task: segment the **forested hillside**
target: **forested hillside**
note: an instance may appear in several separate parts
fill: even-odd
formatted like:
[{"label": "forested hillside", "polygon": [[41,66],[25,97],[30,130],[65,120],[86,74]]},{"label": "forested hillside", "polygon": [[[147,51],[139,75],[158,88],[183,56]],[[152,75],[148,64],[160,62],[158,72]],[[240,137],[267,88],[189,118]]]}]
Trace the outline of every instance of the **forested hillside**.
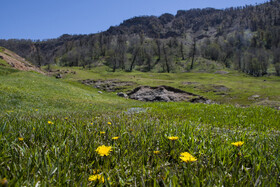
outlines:
[{"label": "forested hillside", "polygon": [[[95,66],[106,65],[113,71],[120,70],[128,71],[137,70],[145,72],[147,71],[162,72],[184,72],[195,68],[197,61],[205,63],[216,62],[227,68],[235,69],[249,74],[255,76],[262,76],[272,72],[280,77],[280,0],[272,0],[263,4],[252,6],[238,7],[221,10],[211,8],[201,9],[179,10],[176,15],[168,14],[164,14],[158,17],[154,16],[148,16],[136,17],[126,20],[118,26],[110,27],[107,31],[95,34],[83,35],[63,35],[56,39],[51,39],[42,41],[22,40],[0,40],[0,45],[9,49],[24,57],[38,66],[53,64],[64,66],[81,66],[85,68],[91,68]],[[268,72],[269,67],[273,67],[273,71]]]}]

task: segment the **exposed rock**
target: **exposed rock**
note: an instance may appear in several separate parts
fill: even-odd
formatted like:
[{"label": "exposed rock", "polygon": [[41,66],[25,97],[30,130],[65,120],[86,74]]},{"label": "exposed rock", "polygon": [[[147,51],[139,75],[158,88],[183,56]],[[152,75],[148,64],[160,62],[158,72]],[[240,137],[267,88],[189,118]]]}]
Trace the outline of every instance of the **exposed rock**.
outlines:
[{"label": "exposed rock", "polygon": [[61,74],[57,74],[56,77],[57,79],[61,79],[62,77],[62,75]]},{"label": "exposed rock", "polygon": [[182,90],[167,86],[152,87],[148,86],[141,86],[136,88],[127,95],[131,99],[150,102],[159,101],[167,102],[174,101],[187,101],[191,102],[210,103],[211,101],[202,97]]},{"label": "exposed rock", "polygon": [[128,96],[126,93],[120,92],[116,94],[118,95],[118,96],[127,98]]},{"label": "exposed rock", "polygon": [[98,91],[99,94],[102,94],[102,91]]},{"label": "exposed rock", "polygon": [[136,83],[129,81],[122,81],[114,79],[112,80],[94,80],[86,79],[88,80],[83,80],[82,83],[86,85],[92,85],[96,88],[106,91],[113,92],[119,90],[125,89],[136,84]]},{"label": "exposed rock", "polygon": [[253,95],[247,99],[252,100],[253,100],[261,98],[260,97],[260,95]]}]

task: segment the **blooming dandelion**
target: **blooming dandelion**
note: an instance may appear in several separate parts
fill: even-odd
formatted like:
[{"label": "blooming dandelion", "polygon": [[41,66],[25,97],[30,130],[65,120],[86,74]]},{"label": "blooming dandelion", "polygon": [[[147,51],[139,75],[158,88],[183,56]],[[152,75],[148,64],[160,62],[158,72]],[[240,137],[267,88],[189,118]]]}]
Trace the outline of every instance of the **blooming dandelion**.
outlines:
[{"label": "blooming dandelion", "polygon": [[184,152],[179,155],[181,155],[180,158],[182,161],[188,163],[189,162],[193,162],[197,161],[197,159],[189,153],[188,152]]},{"label": "blooming dandelion", "polygon": [[160,151],[154,151],[152,152],[156,155],[160,153]]},{"label": "blooming dandelion", "polygon": [[170,139],[168,140],[174,141],[179,139],[180,138],[176,136],[172,136],[167,138]]},{"label": "blooming dandelion", "polygon": [[109,122],[106,124],[110,125],[113,123]]},{"label": "blooming dandelion", "polygon": [[92,175],[87,179],[90,181],[97,181],[98,180],[100,182],[104,183],[104,181],[105,181],[103,176],[100,174],[94,174],[96,175]]},{"label": "blooming dandelion", "polygon": [[51,121],[48,121],[49,126],[50,125],[55,124]]},{"label": "blooming dandelion", "polygon": [[105,134],[105,132],[103,131],[101,131],[100,134]]},{"label": "blooming dandelion", "polygon": [[109,156],[110,152],[112,151],[112,147],[111,146],[107,146],[103,145],[101,146],[99,146],[96,150],[97,153],[101,156]]},{"label": "blooming dandelion", "polygon": [[112,137],[112,140],[116,140],[120,138],[118,137]]},{"label": "blooming dandelion", "polygon": [[25,139],[21,137],[18,138],[19,141],[23,141]]},{"label": "blooming dandelion", "polygon": [[239,141],[237,142],[230,143],[233,145],[237,147],[241,147],[244,143],[245,142]]},{"label": "blooming dandelion", "polygon": [[36,130],[34,126],[33,129],[34,132]]}]

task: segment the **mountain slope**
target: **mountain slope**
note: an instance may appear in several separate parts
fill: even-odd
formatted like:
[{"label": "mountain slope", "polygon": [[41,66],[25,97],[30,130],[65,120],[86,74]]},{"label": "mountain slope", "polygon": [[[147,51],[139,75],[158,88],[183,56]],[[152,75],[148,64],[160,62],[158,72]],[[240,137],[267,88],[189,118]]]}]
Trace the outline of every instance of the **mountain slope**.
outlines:
[{"label": "mountain slope", "polygon": [[136,17],[126,20],[118,26],[114,27],[110,27],[107,31],[96,34],[82,35],[63,35],[59,38],[42,41],[20,40],[0,40],[0,44],[22,56],[38,66],[49,64],[55,64],[65,66],[82,66],[90,69],[92,66],[107,65],[113,72],[118,69],[128,71],[137,70],[141,71],[168,72],[184,72],[192,70],[199,63],[197,59],[202,59],[203,63],[207,64],[211,61],[219,62],[227,68],[236,69],[254,76],[261,76],[272,73],[280,76],[280,58],[278,54],[280,50],[280,0],[272,0],[269,2],[253,6],[249,6],[230,8],[224,10],[220,10],[211,8],[202,9],[180,10],[174,15],[166,13],[158,17],[154,16],[146,16]]},{"label": "mountain slope", "polygon": [[18,55],[15,53],[2,47],[0,47],[0,58],[2,61],[2,63],[0,65],[5,66],[9,65],[8,66],[19,70],[26,71],[33,71],[44,74],[45,73],[38,68],[31,64],[23,58]]}]

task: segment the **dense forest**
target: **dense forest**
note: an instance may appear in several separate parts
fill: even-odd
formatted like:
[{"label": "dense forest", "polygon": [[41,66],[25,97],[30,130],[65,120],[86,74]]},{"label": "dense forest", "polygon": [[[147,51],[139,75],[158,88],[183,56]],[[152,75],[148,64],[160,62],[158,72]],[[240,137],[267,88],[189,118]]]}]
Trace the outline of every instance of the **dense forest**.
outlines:
[{"label": "dense forest", "polygon": [[238,70],[254,76],[262,76],[268,74],[268,68],[273,67],[276,75],[280,76],[280,0],[272,0],[263,4],[231,8],[221,10],[210,8],[203,9],[179,10],[176,15],[166,13],[158,17],[154,16],[146,16],[136,17],[126,20],[118,26],[111,27],[106,31],[97,34],[81,35],[63,35],[56,39],[51,39],[40,41],[11,39],[7,40],[0,40],[0,45],[9,49],[24,57],[37,66],[55,64],[63,66],[79,66],[90,69],[95,66],[106,65],[113,71],[121,70],[126,71],[131,71],[136,70],[146,72],[150,71],[163,72],[167,72],[188,71],[194,68],[198,59],[206,61],[215,61],[224,65],[224,67]]}]

